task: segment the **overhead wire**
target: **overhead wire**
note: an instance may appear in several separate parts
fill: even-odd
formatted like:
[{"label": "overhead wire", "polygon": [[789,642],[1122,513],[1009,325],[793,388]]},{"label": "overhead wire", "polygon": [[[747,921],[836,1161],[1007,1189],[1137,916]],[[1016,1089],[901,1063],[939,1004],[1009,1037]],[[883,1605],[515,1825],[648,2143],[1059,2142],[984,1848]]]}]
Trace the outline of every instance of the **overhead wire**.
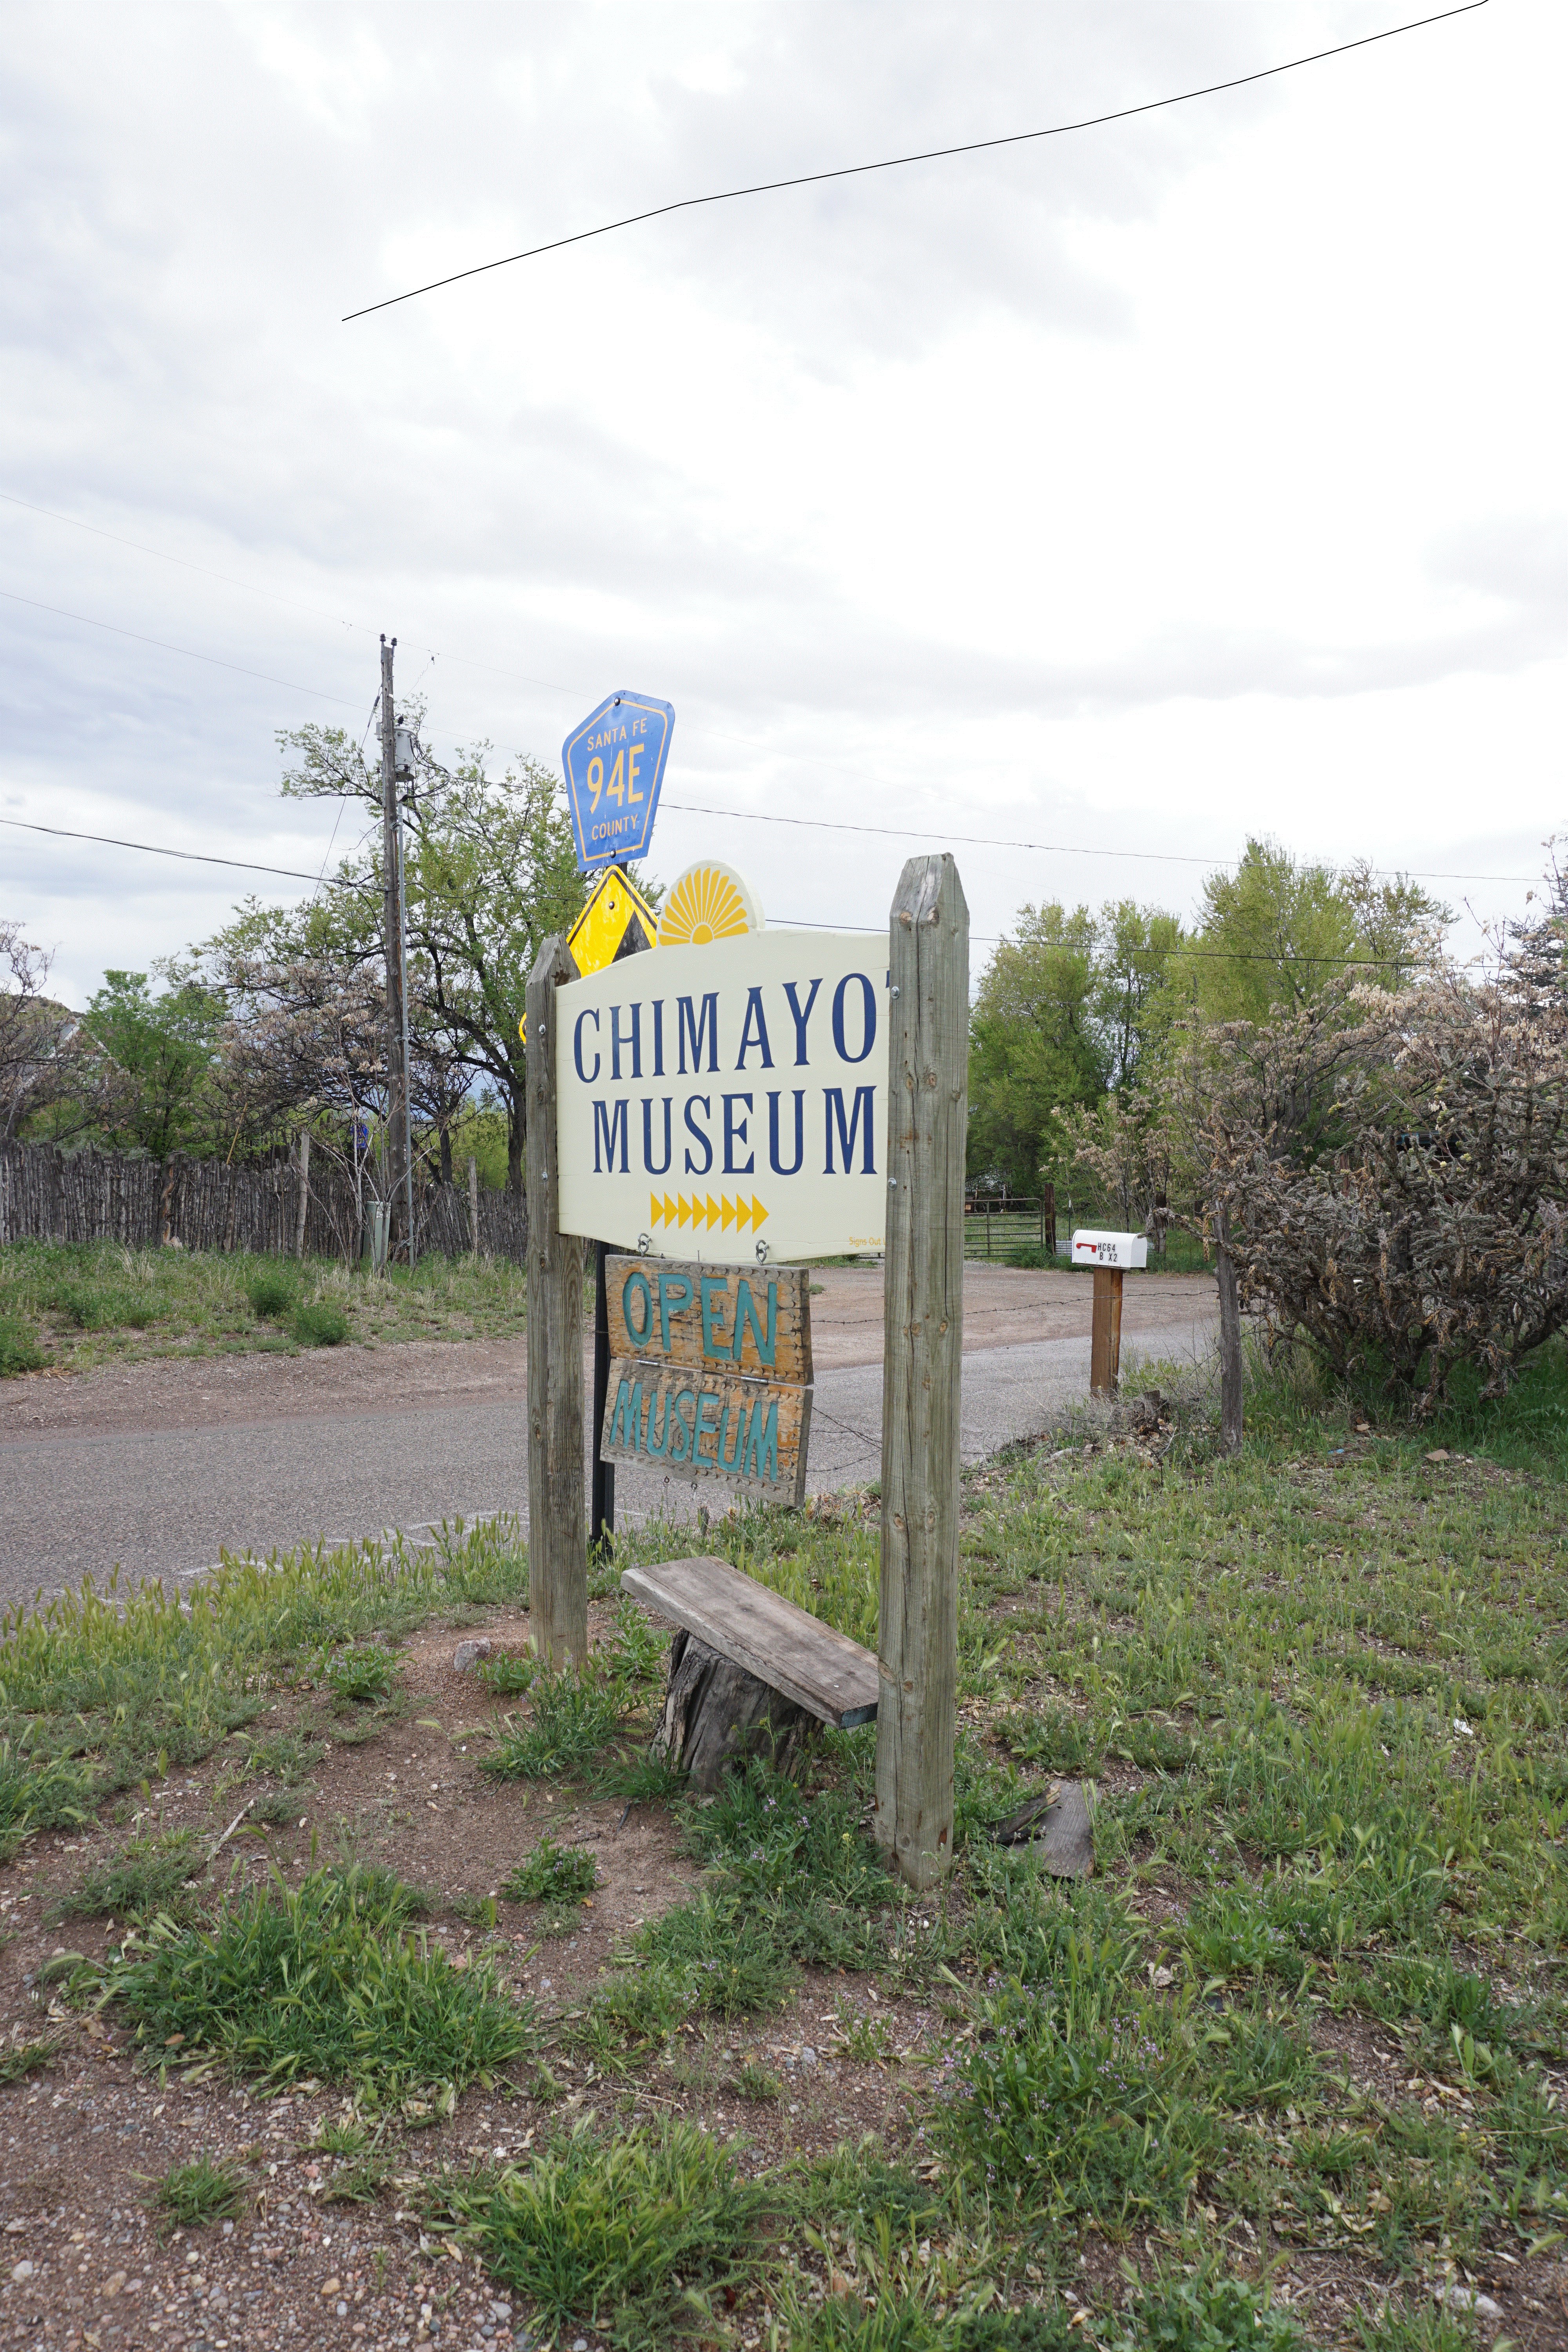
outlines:
[{"label": "overhead wire", "polygon": [[[179,859],[299,879],[321,887],[323,877],[297,869],[289,869],[205,853],[200,853],[90,832],[59,827],[8,817],[0,817],[0,824],[58,837],[92,842]],[[329,887],[354,887],[351,879],[332,876]]]},{"label": "overhead wire", "polygon": [[858,164],[831,168],[674,200],[478,265],[474,265],[343,314],[343,324],[462,281],[673,214],[746,198],[1070,135],[1242,88],[1434,25],[1488,5],[1488,0],[1461,0],[1461,5],[1262,68],[1142,102],[1030,131],[960,142]]},{"label": "overhead wire", "polygon": [[[56,827],[8,817],[0,817],[1,824],[59,837],[93,842],[178,859],[303,880],[321,887],[323,877],[305,872],[79,830]],[[1382,957],[1313,956],[1283,950],[1279,952],[1173,947],[1137,951],[1163,958],[1209,958],[1229,961],[1255,961],[1277,964],[1307,964],[1383,969],[1413,967],[1422,960],[1394,953]],[[880,934],[881,926],[780,918],[774,928]],[[365,887],[363,877],[342,875],[331,877],[330,887],[351,889]],[[994,944],[1007,934],[971,934],[981,944]],[[361,847],[374,829],[373,824],[354,846]]]},{"label": "overhead wire", "polygon": [[[661,804],[673,813],[901,838],[939,838],[970,845],[1145,862],[1185,863],[1215,869],[1237,863],[1235,856],[1055,843],[956,834],[930,826],[889,826],[665,800]],[[265,682],[353,708],[351,698],[292,683],[169,641],[158,639],[1,589],[15,602]],[[700,739],[734,743],[805,766],[823,767],[880,789],[889,789],[883,778],[812,752],[778,754],[773,746],[698,722],[694,730]],[[405,694],[411,695],[437,658],[563,695],[586,695],[588,688],[567,686],[464,656],[426,648],[428,659]],[[1368,870],[1378,875],[1454,882],[1531,885],[1540,880],[1537,875],[1484,873],[1373,866]],[[97,528],[0,491],[0,500],[85,530]],[[121,544],[171,563],[184,564],[185,560],[112,533],[101,533]],[[270,592],[198,565],[186,566],[263,597]],[[365,625],[334,618],[334,625],[369,634]],[[520,759],[534,756],[515,744],[510,747]],[[294,608],[332,619],[311,606]]]},{"label": "overhead wire", "polygon": [[358,701],[263,673],[231,661],[71,611],[0,587],[0,596],[11,602],[101,630],[188,658],[214,666],[306,696],[357,709]]},{"label": "overhead wire", "polygon": [[[1189,863],[1213,869],[1238,862],[1198,854],[1082,845],[952,833],[935,823],[916,826],[891,826],[679,803],[665,801],[660,804],[679,813],[900,838],[937,839],[963,845],[1033,851],[1043,854]],[[1537,883],[1539,875],[1483,875],[1396,867],[1369,866],[1366,870],[1375,874],[1452,881]]]}]

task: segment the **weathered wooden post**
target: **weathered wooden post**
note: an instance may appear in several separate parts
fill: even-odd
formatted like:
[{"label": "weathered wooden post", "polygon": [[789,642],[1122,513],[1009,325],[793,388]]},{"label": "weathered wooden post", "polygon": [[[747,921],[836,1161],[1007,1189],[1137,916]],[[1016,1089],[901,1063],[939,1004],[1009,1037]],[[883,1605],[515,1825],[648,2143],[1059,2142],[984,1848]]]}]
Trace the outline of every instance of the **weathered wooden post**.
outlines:
[{"label": "weathered wooden post", "polygon": [[910,1885],[927,1888],[946,1870],[952,1859],[956,1686],[961,1383],[968,1024],[968,909],[952,857],[945,853],[908,861],[891,908],[880,1589],[875,1828],[878,1842]]},{"label": "weathered wooden post", "polygon": [[581,1666],[587,1654],[587,1579],[584,1467],[583,1270],[581,1243],[559,1231],[556,1041],[553,998],[557,986],[578,978],[578,968],[561,936],[545,940],[527,983],[528,1379],[530,1613],[532,1642],[539,1654],[559,1666],[569,1657]]},{"label": "weathered wooden post", "polygon": [[302,1127],[298,1137],[298,1190],[294,1255],[302,1261],[305,1252],[310,1198],[310,1130]]},{"label": "weathered wooden post", "polygon": [[1116,1394],[1119,1383],[1120,1342],[1123,1299],[1123,1270],[1119,1266],[1096,1266],[1093,1273],[1090,1382],[1090,1393],[1108,1397]]}]

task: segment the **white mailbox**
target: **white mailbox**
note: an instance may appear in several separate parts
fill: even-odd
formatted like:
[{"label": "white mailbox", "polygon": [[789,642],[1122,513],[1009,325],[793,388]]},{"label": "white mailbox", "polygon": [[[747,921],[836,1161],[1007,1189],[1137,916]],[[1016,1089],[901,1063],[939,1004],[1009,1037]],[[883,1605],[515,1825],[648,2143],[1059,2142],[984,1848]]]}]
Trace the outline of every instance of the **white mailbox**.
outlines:
[{"label": "white mailbox", "polygon": [[1148,1243],[1144,1234],[1081,1229],[1072,1233],[1070,1252],[1071,1263],[1076,1266],[1121,1270],[1147,1268]]}]

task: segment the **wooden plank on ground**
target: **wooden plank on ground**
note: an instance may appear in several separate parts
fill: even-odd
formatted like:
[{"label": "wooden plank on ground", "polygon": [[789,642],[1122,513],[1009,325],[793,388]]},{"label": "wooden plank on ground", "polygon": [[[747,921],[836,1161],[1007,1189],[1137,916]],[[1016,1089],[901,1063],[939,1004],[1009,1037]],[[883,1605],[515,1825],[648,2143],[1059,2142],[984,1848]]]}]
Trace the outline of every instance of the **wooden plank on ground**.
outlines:
[{"label": "wooden plank on ground", "polygon": [[993,1825],[990,1834],[996,1843],[1006,1845],[1030,1844],[1046,1873],[1058,1878],[1088,1875],[1093,1871],[1094,1853],[1092,1811],[1083,1785],[1059,1780],[1030,1799],[1004,1820]]},{"label": "wooden plank on ground", "polygon": [[622,1588],[824,1722],[845,1728],[874,1719],[878,1711],[879,1676],[877,1658],[856,1643],[721,1559],[692,1558],[623,1571]]},{"label": "wooden plank on ground", "polygon": [[733,1266],[611,1254],[605,1260],[612,1355],[664,1358],[672,1363],[719,1365],[786,1382],[809,1383],[813,1378],[809,1316],[809,1270],[786,1266]]},{"label": "wooden plank on ground", "polygon": [[732,1484],[742,1492],[796,1507],[804,1500],[812,1390],[700,1367],[689,1368],[646,1357],[612,1357],[600,1440],[601,1459],[650,1464],[679,1478],[718,1477]]}]

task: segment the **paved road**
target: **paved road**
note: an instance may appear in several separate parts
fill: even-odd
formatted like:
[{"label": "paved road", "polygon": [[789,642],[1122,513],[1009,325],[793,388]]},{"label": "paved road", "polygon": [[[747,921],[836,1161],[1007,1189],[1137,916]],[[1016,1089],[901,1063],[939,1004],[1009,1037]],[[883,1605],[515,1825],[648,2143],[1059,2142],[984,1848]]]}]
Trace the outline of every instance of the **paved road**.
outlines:
[{"label": "paved road", "polygon": [[[0,1603],[104,1575],[190,1577],[210,1565],[223,1549],[267,1549],[514,1509],[526,1518],[525,1402],[515,1371],[510,1379],[480,1381],[397,1410],[313,1409],[256,1418],[238,1412],[189,1425],[116,1425],[12,1430],[0,1444]],[[1077,1335],[975,1351],[964,1355],[962,1447],[968,1462],[1047,1427],[1088,1390],[1089,1339]],[[832,1365],[817,1372],[808,1484],[816,1491],[873,1479],[879,1473],[881,1364]],[[722,1493],[622,1468],[618,1498],[623,1519],[662,1508],[685,1517]],[[1138,1358],[1189,1357],[1205,1346],[1210,1316],[1185,1301],[1182,1318],[1124,1339],[1124,1376]],[[436,1350],[455,1376],[459,1349]]]}]

